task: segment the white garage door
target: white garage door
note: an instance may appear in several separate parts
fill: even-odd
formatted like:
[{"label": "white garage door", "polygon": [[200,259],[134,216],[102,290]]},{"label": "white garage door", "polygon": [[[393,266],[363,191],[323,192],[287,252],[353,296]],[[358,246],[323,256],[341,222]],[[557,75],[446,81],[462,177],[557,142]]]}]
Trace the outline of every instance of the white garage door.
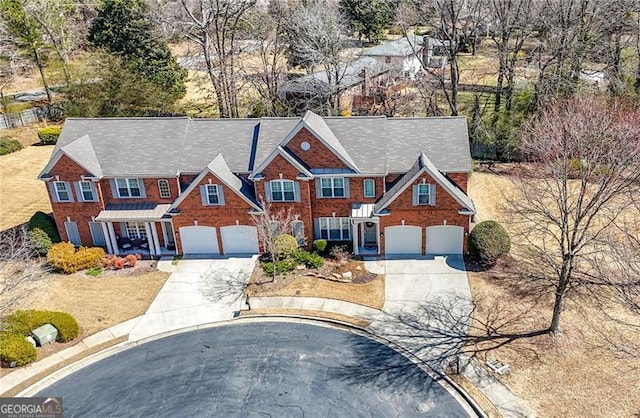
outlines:
[{"label": "white garage door", "polygon": [[462,254],[463,250],[464,234],[464,228],[460,226],[442,226],[432,226],[426,228],[426,252],[429,254]]},{"label": "white garage door", "polygon": [[422,228],[415,226],[393,226],[391,227],[385,227],[385,254],[422,254]]},{"label": "white garage door", "polygon": [[255,226],[237,225],[229,226],[221,227],[220,230],[223,248],[223,252],[226,254],[254,254],[258,253],[258,244],[257,229]]},{"label": "white garage door", "polygon": [[219,254],[218,242],[217,239],[216,228],[212,227],[198,226],[180,227],[179,230],[180,238],[182,245],[182,250],[183,254]]}]

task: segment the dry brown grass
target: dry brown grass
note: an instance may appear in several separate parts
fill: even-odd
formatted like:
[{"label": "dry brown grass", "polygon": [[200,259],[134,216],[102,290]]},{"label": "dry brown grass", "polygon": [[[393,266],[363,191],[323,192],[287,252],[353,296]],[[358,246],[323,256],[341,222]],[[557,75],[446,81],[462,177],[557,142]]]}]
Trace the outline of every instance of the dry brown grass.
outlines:
[{"label": "dry brown grass", "polygon": [[281,315],[303,316],[321,318],[343,322],[359,327],[364,328],[370,324],[370,321],[355,318],[345,315],[314,310],[308,310],[285,308],[271,308],[269,309],[255,309],[248,311],[242,311],[240,315],[243,316],[259,315],[257,316]]},{"label": "dry brown grass", "polygon": [[247,289],[247,293],[250,297],[287,296],[312,297],[335,299],[359,304],[377,309],[381,309],[384,303],[384,275],[379,275],[373,280],[362,284],[342,283],[314,277],[298,277],[292,275],[286,276],[278,277],[274,283],[267,283],[259,285],[254,283],[249,285]]},{"label": "dry brown grass", "polygon": [[57,310],[69,313],[77,320],[80,326],[82,338],[119,323],[143,314],[157,294],[168,277],[169,273],[154,271],[139,275],[135,274],[93,277],[82,273],[67,276],[56,274],[51,275],[41,283],[35,294],[31,295],[29,302],[22,308]]},{"label": "dry brown grass", "polygon": [[448,374],[448,377],[465,391],[476,403],[482,411],[484,411],[488,418],[500,418],[502,415],[494,404],[486,398],[484,394],[467,379],[461,374]]},{"label": "dry brown grass", "polygon": [[[51,208],[45,184],[35,178],[45,166],[53,150],[53,146],[29,146],[24,149],[8,155],[0,156],[0,231],[27,222],[36,211],[51,212]],[[29,136],[24,141],[29,141]]]},{"label": "dry brown grass", "polygon": [[[499,379],[506,384],[541,416],[550,417],[630,417],[640,412],[640,359],[620,358],[600,333],[607,329],[615,329],[630,336],[626,327],[617,327],[584,297],[575,297],[572,302],[566,304],[561,321],[562,333],[554,337],[547,335],[517,341],[490,354],[490,358],[498,358],[510,365],[510,372]],[[506,315],[521,309],[528,309],[526,330],[546,329],[550,322],[552,303],[550,296],[535,301],[525,285],[517,283],[512,273],[503,274],[497,270],[483,273],[468,272],[473,295],[480,300],[480,310],[493,309],[498,302]],[[502,196],[511,190],[511,181],[508,177],[485,173],[474,172],[470,179],[469,190],[479,211],[478,220],[497,219],[509,230],[509,223],[500,217],[498,207]],[[623,308],[613,305],[606,307],[608,311],[629,321],[638,322],[638,318],[633,316]]]}]

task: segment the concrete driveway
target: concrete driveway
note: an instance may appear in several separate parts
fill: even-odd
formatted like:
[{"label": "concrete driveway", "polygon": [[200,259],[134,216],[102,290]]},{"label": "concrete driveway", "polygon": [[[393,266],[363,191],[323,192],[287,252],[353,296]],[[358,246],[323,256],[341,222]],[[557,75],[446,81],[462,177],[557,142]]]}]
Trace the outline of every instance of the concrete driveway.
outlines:
[{"label": "concrete driveway", "polygon": [[446,256],[420,256],[413,258],[388,256],[385,260],[368,261],[364,264],[368,270],[385,274],[385,303],[382,310],[368,328],[372,332],[398,344],[427,361],[436,360],[431,366],[438,367],[437,360],[442,353],[453,348],[466,332],[467,320],[471,307],[471,294],[462,255],[448,255]]},{"label": "concrete driveway", "polygon": [[142,318],[129,334],[129,341],[135,341],[166,332],[197,325],[231,319],[235,311],[239,311],[243,302],[241,296],[244,282],[248,279],[255,265],[257,256],[196,259],[182,259]]}]

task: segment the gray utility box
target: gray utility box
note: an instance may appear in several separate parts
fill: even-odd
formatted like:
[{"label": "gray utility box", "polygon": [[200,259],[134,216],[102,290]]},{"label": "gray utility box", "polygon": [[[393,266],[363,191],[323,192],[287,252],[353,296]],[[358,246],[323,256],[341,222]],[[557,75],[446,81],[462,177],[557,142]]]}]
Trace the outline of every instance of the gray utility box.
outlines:
[{"label": "gray utility box", "polygon": [[33,336],[39,346],[43,346],[52,342],[57,339],[58,331],[52,324],[46,324],[32,331]]}]

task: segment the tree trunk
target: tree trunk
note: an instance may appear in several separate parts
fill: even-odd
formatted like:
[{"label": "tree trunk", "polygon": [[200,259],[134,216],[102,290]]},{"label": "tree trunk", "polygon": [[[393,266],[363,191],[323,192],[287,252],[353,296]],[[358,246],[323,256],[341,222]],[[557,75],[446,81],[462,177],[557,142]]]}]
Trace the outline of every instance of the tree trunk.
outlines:
[{"label": "tree trunk", "polygon": [[33,52],[35,61],[41,76],[42,81],[47,97],[49,103],[51,103],[52,102],[50,90],[48,85],[46,79],[44,72],[43,64],[37,49],[34,48],[32,51]]}]

